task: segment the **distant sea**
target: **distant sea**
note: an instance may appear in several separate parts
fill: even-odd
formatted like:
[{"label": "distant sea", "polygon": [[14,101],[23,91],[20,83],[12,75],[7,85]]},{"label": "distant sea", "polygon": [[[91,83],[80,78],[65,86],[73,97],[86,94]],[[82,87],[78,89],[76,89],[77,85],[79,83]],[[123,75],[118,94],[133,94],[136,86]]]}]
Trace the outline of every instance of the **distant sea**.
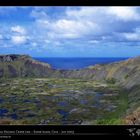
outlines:
[{"label": "distant sea", "polygon": [[48,63],[53,67],[51,68],[58,69],[67,69],[65,70],[72,69],[79,69],[87,67],[92,65],[99,64],[105,64],[113,62],[116,62],[128,59],[129,58],[120,58],[116,57],[118,58],[33,58],[39,61]]}]

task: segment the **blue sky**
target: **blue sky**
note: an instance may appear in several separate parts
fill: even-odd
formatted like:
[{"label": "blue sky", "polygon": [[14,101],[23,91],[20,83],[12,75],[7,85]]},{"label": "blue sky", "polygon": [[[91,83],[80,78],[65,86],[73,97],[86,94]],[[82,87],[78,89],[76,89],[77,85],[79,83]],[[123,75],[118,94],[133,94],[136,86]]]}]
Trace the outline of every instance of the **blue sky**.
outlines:
[{"label": "blue sky", "polygon": [[140,55],[140,7],[88,7],[70,7],[64,6],[66,7],[0,7],[0,54],[26,54],[30,55],[34,57],[132,57]]}]

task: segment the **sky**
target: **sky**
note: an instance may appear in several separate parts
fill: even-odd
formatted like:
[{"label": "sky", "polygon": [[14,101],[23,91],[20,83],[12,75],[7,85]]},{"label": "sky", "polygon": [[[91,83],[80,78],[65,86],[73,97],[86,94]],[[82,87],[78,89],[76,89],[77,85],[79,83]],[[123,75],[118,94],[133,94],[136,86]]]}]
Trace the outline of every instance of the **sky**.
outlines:
[{"label": "sky", "polygon": [[94,6],[88,7],[74,6],[70,7],[66,6],[62,7],[58,6],[34,7],[22,7],[0,7],[0,54],[27,54],[33,57],[134,57],[140,55],[140,7],[121,7],[117,6],[113,7],[99,7]]}]

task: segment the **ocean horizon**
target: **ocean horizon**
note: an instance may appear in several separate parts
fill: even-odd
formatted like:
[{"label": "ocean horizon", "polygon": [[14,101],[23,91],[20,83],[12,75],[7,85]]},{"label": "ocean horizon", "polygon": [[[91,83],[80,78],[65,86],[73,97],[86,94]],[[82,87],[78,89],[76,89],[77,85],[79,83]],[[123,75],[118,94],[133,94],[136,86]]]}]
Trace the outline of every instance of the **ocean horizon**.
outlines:
[{"label": "ocean horizon", "polygon": [[103,58],[99,57],[98,58],[96,57],[33,57],[34,59],[39,61],[42,62],[49,63],[53,69],[63,69],[68,70],[79,69],[86,68],[86,67],[98,64],[106,64],[114,62],[116,62],[128,59],[129,58],[131,57],[105,57],[107,58],[101,57]]}]

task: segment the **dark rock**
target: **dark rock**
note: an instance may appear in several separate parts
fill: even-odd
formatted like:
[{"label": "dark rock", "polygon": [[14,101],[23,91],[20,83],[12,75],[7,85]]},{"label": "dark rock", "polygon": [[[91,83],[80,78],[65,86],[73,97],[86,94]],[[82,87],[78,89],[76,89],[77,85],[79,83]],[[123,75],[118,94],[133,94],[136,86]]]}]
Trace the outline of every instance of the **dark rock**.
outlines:
[{"label": "dark rock", "polygon": [[0,69],[0,77],[2,77],[4,73],[4,70],[2,69]]},{"label": "dark rock", "polygon": [[18,75],[17,71],[12,65],[8,65],[9,76],[12,77],[17,77]]},{"label": "dark rock", "polygon": [[0,62],[11,62],[16,61],[21,58],[30,58],[30,56],[26,55],[10,54],[8,55],[0,55]]}]

